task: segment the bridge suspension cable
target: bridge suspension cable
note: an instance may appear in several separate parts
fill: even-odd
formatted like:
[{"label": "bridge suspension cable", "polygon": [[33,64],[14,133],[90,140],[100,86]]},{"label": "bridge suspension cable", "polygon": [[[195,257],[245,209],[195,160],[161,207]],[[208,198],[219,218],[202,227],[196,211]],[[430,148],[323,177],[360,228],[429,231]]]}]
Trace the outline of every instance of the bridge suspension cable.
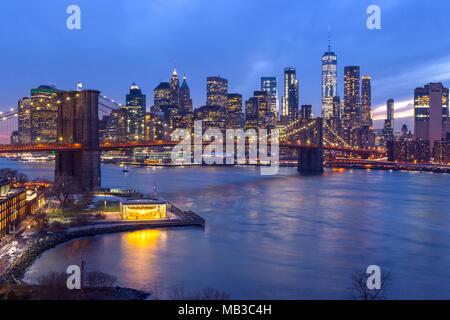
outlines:
[{"label": "bridge suspension cable", "polygon": [[[342,144],[345,148],[355,149],[357,150],[360,149],[356,146],[352,146],[349,144],[340,136],[331,128],[328,125],[325,120],[324,125],[324,127],[336,137]],[[327,142],[329,143],[333,146],[335,146],[335,144],[333,143]]]},{"label": "bridge suspension cable", "polygon": [[[293,135],[308,129],[312,127],[312,126],[316,124],[314,121],[312,121],[308,123],[299,128],[293,129],[291,129],[293,130],[288,132],[284,131],[280,136],[280,140],[282,139],[286,139]],[[299,121],[298,119],[291,124],[298,123]],[[291,125],[288,125],[284,130],[288,129]]]}]

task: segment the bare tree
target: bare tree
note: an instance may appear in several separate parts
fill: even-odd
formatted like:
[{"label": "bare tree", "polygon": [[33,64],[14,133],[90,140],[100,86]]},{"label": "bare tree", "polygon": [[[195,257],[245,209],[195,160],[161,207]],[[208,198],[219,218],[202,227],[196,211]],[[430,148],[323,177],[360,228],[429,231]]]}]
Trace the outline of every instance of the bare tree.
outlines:
[{"label": "bare tree", "polygon": [[40,299],[65,299],[70,297],[71,293],[68,289],[66,283],[67,277],[66,273],[62,272],[52,272],[48,274],[43,276],[42,276],[37,280],[42,290],[40,290]]},{"label": "bare tree", "polygon": [[114,276],[100,271],[94,271],[86,273],[85,281],[88,287],[102,287],[104,288],[108,287],[112,287],[117,280],[118,279]]},{"label": "bare tree", "polygon": [[369,289],[367,285],[367,281],[370,275],[363,271],[356,271],[351,275],[352,285],[350,288],[353,299],[358,300],[380,300],[387,299],[387,290],[390,284],[391,278],[391,271],[386,271],[382,273],[381,278],[380,289]]},{"label": "bare tree", "polygon": [[8,168],[2,168],[4,169],[0,169],[0,180],[6,180],[13,181],[19,184],[21,184],[29,181],[28,177],[24,174],[23,173],[19,173],[17,170],[13,170]]},{"label": "bare tree", "polygon": [[75,183],[71,177],[67,176],[62,176],[55,180],[51,189],[50,192],[51,195],[56,197],[60,204],[60,209],[64,209],[68,208],[73,205],[74,201],[74,195],[81,194],[81,190],[79,186]]},{"label": "bare tree", "polygon": [[230,300],[230,294],[216,290],[212,288],[204,288],[197,292],[191,293],[185,293],[184,286],[180,285],[178,286],[174,286],[169,289],[168,298],[171,300]]},{"label": "bare tree", "polygon": [[197,293],[193,295],[192,299],[195,300],[229,300],[230,298],[230,294],[213,289],[208,287],[209,288],[204,288]]},{"label": "bare tree", "polygon": [[168,296],[169,300],[187,300],[187,297],[185,293],[184,286],[182,285],[176,285],[169,288],[168,292]]},{"label": "bare tree", "polygon": [[34,230],[41,230],[45,228],[47,226],[48,222],[48,218],[45,212],[44,212],[40,210],[41,211],[39,211],[32,215],[31,226],[33,229]]}]

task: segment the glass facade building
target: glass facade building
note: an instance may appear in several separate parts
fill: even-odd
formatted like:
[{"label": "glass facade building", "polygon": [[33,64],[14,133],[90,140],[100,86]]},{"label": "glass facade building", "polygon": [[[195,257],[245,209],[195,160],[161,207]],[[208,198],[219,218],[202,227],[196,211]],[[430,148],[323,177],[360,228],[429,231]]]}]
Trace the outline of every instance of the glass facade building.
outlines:
[{"label": "glass facade building", "polygon": [[171,88],[170,83],[166,82],[161,82],[154,90],[154,106],[152,111],[160,112],[162,106],[166,106],[170,105],[171,93]]},{"label": "glass facade building", "polygon": [[180,110],[184,112],[192,112],[193,110],[193,104],[192,100],[190,96],[190,90],[188,84],[187,86],[186,77],[184,75],[182,84],[179,92],[180,102]]},{"label": "glass facade building", "polygon": [[296,77],[296,68],[284,68],[284,95],[282,101],[282,110],[281,114],[282,118],[286,119],[290,122],[294,121],[298,119],[299,105],[299,83]]},{"label": "glass facade building", "polygon": [[207,77],[207,106],[211,106],[215,105],[226,108],[228,97],[228,80],[223,78],[217,77]]},{"label": "glass facade building", "polygon": [[276,117],[278,114],[278,99],[277,86],[277,82],[276,77],[261,77],[261,91],[263,91],[267,92],[269,99],[270,110]]},{"label": "glass facade building", "polygon": [[31,89],[30,99],[26,97],[19,100],[18,105],[19,120],[18,125],[19,137],[20,143],[53,143],[57,142],[57,130],[58,108],[59,108],[57,94],[64,91],[55,89],[55,87],[53,86],[42,85],[35,89]]},{"label": "glass facade building", "polygon": [[359,128],[361,125],[361,119],[360,96],[360,66],[346,66],[344,69],[344,94],[343,117],[343,124],[345,128]]},{"label": "glass facade building", "polygon": [[146,95],[142,94],[140,89],[134,82],[130,88],[130,92],[126,96],[125,119],[125,128],[126,138],[128,141],[143,140],[145,133],[145,126],[146,104]]},{"label": "glass facade building", "polygon": [[435,141],[446,139],[449,128],[449,90],[442,85],[442,83],[431,83],[421,88],[416,88],[414,91],[414,137],[418,139],[430,141],[430,148],[432,147]]},{"label": "glass facade building", "polygon": [[369,76],[363,76],[362,78],[361,91],[361,107],[362,121],[362,125],[367,127],[372,130],[373,124],[372,118],[371,99],[371,77]]},{"label": "glass facade building", "polygon": [[327,120],[333,116],[333,99],[337,94],[337,55],[329,49],[329,51],[325,53],[322,57],[322,117]]}]

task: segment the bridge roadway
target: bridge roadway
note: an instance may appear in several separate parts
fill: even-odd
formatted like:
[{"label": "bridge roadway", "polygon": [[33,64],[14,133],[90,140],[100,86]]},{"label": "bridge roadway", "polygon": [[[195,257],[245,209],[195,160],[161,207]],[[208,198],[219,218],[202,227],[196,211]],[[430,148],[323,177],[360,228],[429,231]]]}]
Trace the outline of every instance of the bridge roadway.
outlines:
[{"label": "bridge roadway", "polygon": [[[51,144],[22,144],[14,145],[10,144],[4,145],[0,145],[0,153],[11,153],[34,152],[69,151],[75,151],[84,149],[83,145],[79,143],[70,143],[66,144],[62,143],[53,143]],[[160,140],[158,141],[114,142],[106,142],[100,143],[99,148],[100,151],[149,147],[168,147],[177,145],[179,141],[164,141]],[[325,150],[348,152],[359,154],[373,154],[380,155],[385,154],[386,150],[375,148],[364,149],[358,148],[350,148],[335,146],[331,146],[323,145]],[[282,148],[305,149],[315,149],[320,146],[313,144],[300,144],[288,142],[282,142],[278,146]],[[208,145],[212,142],[203,141],[203,145]]]},{"label": "bridge roadway", "polygon": [[401,170],[422,171],[443,172],[450,173],[450,165],[441,164],[425,163],[410,163],[394,162],[383,159],[337,159],[333,161],[326,161],[325,166],[333,168],[350,168],[366,169],[385,170]]}]

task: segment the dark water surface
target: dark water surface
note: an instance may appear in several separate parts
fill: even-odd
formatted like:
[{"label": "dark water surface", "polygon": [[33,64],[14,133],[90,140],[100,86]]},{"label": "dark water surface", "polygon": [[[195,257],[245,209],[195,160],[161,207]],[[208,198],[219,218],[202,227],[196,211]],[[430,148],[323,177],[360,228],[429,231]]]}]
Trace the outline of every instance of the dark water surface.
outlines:
[{"label": "dark water surface", "polygon": [[[180,208],[192,210],[206,219],[205,230],[196,228],[146,231],[107,235],[73,241],[48,251],[37,260],[26,275],[26,279],[32,280],[51,271],[64,271],[67,266],[87,259],[87,270],[101,270],[118,277],[120,285],[141,289],[164,288],[182,284],[188,291],[209,286],[230,293],[232,298],[253,299],[349,298],[350,276],[354,270],[364,270],[369,265],[375,264],[393,273],[388,297],[399,299],[411,298],[415,299],[450,298],[450,174],[353,170],[345,171],[328,171],[318,176],[301,176],[292,168],[282,168],[277,176],[260,176],[258,168],[236,167],[232,168],[210,167],[182,168],[135,168],[129,173],[122,173],[119,166],[103,165],[102,174],[104,187],[134,188],[142,192],[152,193],[155,182],[161,194]],[[15,168],[31,176],[53,177],[53,164],[29,164],[0,159],[0,167]]]}]

